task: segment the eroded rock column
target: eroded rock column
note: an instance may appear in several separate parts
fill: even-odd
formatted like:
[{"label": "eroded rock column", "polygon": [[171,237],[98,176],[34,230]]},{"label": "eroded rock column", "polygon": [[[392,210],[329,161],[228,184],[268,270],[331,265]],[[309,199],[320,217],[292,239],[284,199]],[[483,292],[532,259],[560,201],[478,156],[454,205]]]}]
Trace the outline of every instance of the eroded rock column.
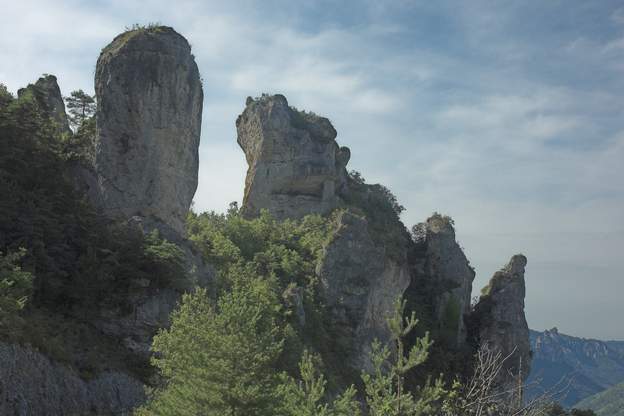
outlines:
[{"label": "eroded rock column", "polygon": [[299,111],[289,106],[285,97],[281,95],[263,96],[256,99],[248,98],[244,112],[237,118],[238,143],[244,152],[248,165],[242,210],[245,216],[252,217],[258,215],[262,209],[266,209],[278,219],[299,218],[311,213],[325,214],[338,206],[340,195],[346,185],[347,172],[345,168],[351,155],[347,147],[339,147],[335,140],[337,133],[328,119],[309,113]]},{"label": "eroded rock column", "polygon": [[197,187],[198,177],[198,153],[202,113],[203,93],[199,72],[187,40],[170,27],[155,27],[128,31],[118,36],[102,50],[97,63],[95,82],[97,101],[97,128],[95,165],[101,196],[101,205],[107,216],[129,218],[137,216],[169,227],[179,233],[183,232],[185,218]]}]

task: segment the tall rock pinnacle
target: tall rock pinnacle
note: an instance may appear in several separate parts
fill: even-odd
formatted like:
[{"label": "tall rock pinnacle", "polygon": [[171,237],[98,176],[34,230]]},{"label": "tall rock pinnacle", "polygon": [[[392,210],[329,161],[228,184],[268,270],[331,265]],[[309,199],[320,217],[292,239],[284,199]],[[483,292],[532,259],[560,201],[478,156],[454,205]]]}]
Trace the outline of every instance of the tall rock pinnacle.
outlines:
[{"label": "tall rock pinnacle", "polygon": [[266,209],[278,219],[299,218],[311,213],[325,214],[337,207],[340,193],[346,185],[347,177],[346,168],[350,155],[349,148],[339,147],[335,140],[337,134],[329,120],[311,113],[301,112],[289,106],[285,97],[281,95],[268,96],[264,95],[256,99],[248,98],[244,112],[237,118],[238,143],[244,152],[249,166],[247,172],[243,205],[243,213],[247,216],[257,216],[261,209]]},{"label": "tall rock pinnacle", "polygon": [[197,187],[198,177],[198,152],[202,113],[203,93],[199,72],[187,40],[171,28],[161,26],[132,30],[119,35],[101,51],[96,67],[95,88],[97,99],[97,123],[95,167],[98,178],[102,208],[110,216],[127,218],[138,216],[163,224],[180,233],[184,230],[184,220]]},{"label": "tall rock pinnacle", "polygon": [[434,300],[435,308],[434,312],[439,328],[450,337],[451,344],[462,345],[466,339],[466,330],[463,318],[470,313],[472,285],[475,275],[475,271],[471,266],[462,249],[457,242],[452,220],[448,217],[439,214],[435,214],[424,222],[416,225],[412,230],[415,242],[413,259],[417,282],[429,281],[434,283],[442,289]]},{"label": "tall rock pinnacle", "polygon": [[524,310],[525,286],[524,272],[527,261],[526,257],[522,255],[514,255],[506,266],[494,274],[488,285],[482,291],[481,296],[470,317],[470,330],[474,338],[482,345],[487,345],[493,350],[501,353],[503,357],[508,357],[499,376],[498,385],[505,386],[515,383],[518,376],[525,381],[530,371],[531,358],[529,332]]}]

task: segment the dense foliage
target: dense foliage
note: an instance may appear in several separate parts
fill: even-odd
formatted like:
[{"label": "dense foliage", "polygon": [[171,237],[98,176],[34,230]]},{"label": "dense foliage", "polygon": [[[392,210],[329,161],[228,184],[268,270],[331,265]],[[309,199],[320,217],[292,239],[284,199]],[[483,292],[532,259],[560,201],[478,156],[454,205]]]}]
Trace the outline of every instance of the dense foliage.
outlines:
[{"label": "dense foliage", "polygon": [[25,249],[17,252],[6,254],[0,253],[0,320],[10,319],[13,314],[23,309],[32,291],[32,284],[33,276],[28,272],[22,270],[19,264],[20,260],[25,254]]},{"label": "dense foliage", "polygon": [[[30,344],[57,359],[70,359],[74,354],[68,353],[73,347],[84,348],[69,341],[57,344],[54,340],[65,327],[70,334],[82,334],[87,342],[107,344],[82,322],[97,311],[97,306],[103,302],[127,308],[124,300],[133,289],[132,282],[143,278],[155,286],[167,285],[184,278],[183,255],[179,248],[154,234],[145,236],[138,227],[111,221],[98,214],[81,194],[74,189],[70,167],[74,159],[82,157],[83,150],[93,147],[81,139],[93,136],[94,127],[93,118],[85,119],[75,135],[69,138],[60,133],[51,116],[37,98],[36,87],[25,89],[19,98],[15,98],[0,83],[0,206],[0,252],[7,253],[2,259],[3,274],[9,269],[13,283],[3,293],[19,291],[19,306],[26,305],[19,313],[26,319],[5,319],[0,327],[0,338]],[[25,275],[33,275],[31,304],[23,304],[30,291]],[[98,366],[106,365],[106,359],[93,357]],[[79,335],[71,335],[77,343],[84,342]],[[19,253],[20,270],[16,270],[17,259],[14,253]],[[8,286],[9,277],[3,276],[3,287]]]}]

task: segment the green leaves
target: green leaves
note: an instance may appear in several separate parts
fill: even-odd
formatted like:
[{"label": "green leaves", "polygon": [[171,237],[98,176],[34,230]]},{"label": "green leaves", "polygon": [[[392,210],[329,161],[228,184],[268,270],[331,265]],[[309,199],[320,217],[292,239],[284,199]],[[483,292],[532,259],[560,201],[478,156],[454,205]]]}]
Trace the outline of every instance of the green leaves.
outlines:
[{"label": "green leaves", "polygon": [[248,276],[232,277],[235,283],[231,291],[223,294],[213,307],[205,289],[197,289],[194,294],[185,294],[178,310],[173,313],[171,329],[160,331],[154,340],[153,349],[155,356],[153,363],[167,380],[167,385],[157,393],[139,414],[176,415],[271,415],[276,402],[274,398],[278,379],[274,366],[283,346],[281,330],[276,323],[278,301],[269,282]]},{"label": "green leaves", "polygon": [[356,399],[356,391],[354,386],[350,386],[344,393],[337,397],[331,405],[325,401],[326,387],[327,382],[319,370],[319,357],[312,354],[305,350],[299,364],[301,380],[296,380],[282,373],[282,383],[278,389],[278,394],[282,404],[279,414],[285,416],[356,416],[360,415],[359,403]]},{"label": "green leaves", "polygon": [[404,317],[405,301],[399,298],[395,302],[394,314],[388,318],[388,324],[394,349],[375,340],[372,345],[371,359],[373,366],[372,373],[363,372],[362,377],[365,387],[366,399],[371,416],[409,416],[434,415],[435,405],[445,393],[441,379],[432,384],[428,381],[420,388],[413,392],[405,390],[404,376],[411,370],[425,362],[428,357],[428,351],[432,344],[427,333],[423,338],[417,338],[415,343],[409,351],[405,351],[404,338],[408,336],[418,323],[414,313],[408,317]]},{"label": "green leaves", "polygon": [[64,97],[68,113],[68,118],[70,123],[75,130],[79,129],[87,119],[91,118],[94,115],[96,108],[95,98],[87,94],[81,89],[80,90],[72,91],[69,97]]},{"label": "green leaves", "polygon": [[13,253],[4,254],[0,251],[0,318],[5,319],[23,309],[28,299],[32,293],[33,285],[33,277],[31,273],[22,270],[19,264],[20,260],[25,256],[26,250],[22,248],[18,251]]}]

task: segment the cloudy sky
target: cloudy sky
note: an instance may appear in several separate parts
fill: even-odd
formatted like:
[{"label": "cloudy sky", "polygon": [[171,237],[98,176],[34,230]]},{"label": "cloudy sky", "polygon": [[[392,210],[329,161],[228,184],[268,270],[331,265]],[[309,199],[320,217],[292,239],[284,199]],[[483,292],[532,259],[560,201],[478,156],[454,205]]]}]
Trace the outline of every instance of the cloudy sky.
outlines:
[{"label": "cloudy sky", "polygon": [[624,339],[624,276],[621,263],[624,247],[624,10],[621,1],[526,0],[512,1],[297,1],[285,0],[243,1],[94,0],[90,1],[0,0],[0,80],[14,92],[45,73],[56,74],[64,94],[78,87],[92,92],[95,63],[100,50],[118,33],[134,23],[158,22],[174,27],[190,41],[202,75],[205,89],[201,152],[200,184],[195,199],[196,210],[224,210],[229,201],[241,200],[246,163],[235,141],[235,119],[244,107],[245,98],[265,92],[286,94],[291,105],[330,117],[338,132],[338,142],[351,148],[350,168],[360,171],[368,181],[389,185],[407,209],[402,218],[408,227],[438,210],[455,218],[458,239],[477,270],[474,294],[514,253],[528,255],[526,308],[530,327],[539,330],[556,326],[563,332],[586,337]]}]

